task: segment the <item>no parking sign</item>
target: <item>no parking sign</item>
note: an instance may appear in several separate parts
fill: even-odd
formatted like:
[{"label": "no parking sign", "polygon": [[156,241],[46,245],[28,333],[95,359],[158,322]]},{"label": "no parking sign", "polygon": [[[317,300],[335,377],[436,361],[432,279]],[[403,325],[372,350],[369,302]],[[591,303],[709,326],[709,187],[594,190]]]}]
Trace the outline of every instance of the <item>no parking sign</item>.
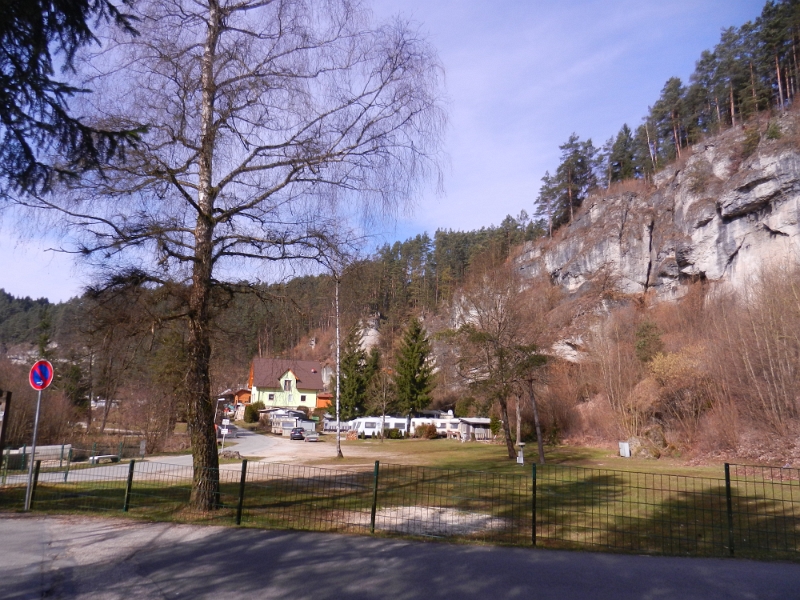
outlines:
[{"label": "no parking sign", "polygon": [[34,390],[41,391],[49,386],[53,379],[53,368],[50,362],[45,360],[39,360],[33,365],[29,374],[29,381],[31,386]]}]

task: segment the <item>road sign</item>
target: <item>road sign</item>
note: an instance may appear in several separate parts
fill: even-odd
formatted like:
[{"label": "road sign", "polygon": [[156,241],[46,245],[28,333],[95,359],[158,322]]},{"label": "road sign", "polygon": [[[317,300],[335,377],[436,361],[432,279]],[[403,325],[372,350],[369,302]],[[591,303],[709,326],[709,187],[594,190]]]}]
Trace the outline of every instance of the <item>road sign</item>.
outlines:
[{"label": "road sign", "polygon": [[230,424],[230,420],[226,418],[224,419],[222,419],[222,424],[223,426],[227,426]]},{"label": "road sign", "polygon": [[222,428],[221,431],[222,435],[227,435],[229,434],[229,430],[226,428]]},{"label": "road sign", "polygon": [[32,367],[29,376],[29,380],[31,387],[35,390],[40,391],[48,387],[51,383],[53,379],[53,368],[50,362],[43,360],[38,360]]}]

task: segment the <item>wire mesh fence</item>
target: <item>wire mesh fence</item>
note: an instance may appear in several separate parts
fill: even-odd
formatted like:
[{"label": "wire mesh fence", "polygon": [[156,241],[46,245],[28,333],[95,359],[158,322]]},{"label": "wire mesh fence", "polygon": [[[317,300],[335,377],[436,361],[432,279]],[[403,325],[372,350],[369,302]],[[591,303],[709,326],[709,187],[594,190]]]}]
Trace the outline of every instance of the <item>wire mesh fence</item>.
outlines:
[{"label": "wire mesh fence", "polygon": [[769,554],[793,558],[800,550],[800,469],[741,465],[730,465],[728,472],[730,495],[730,524],[732,553],[739,555],[760,555]]},{"label": "wire mesh fence", "polygon": [[[519,475],[374,463],[374,469],[357,468],[350,470],[267,463],[233,464],[214,470],[138,461],[68,471],[37,472],[32,510],[54,512],[121,513],[156,520],[244,525],[263,528],[368,533],[512,545],[536,545],[679,555],[800,558],[800,470],[727,464],[720,477],[698,477],[553,465],[535,467]],[[0,510],[22,509],[27,475],[19,475],[0,485]],[[200,510],[192,495],[195,489],[211,490],[211,501]]]},{"label": "wire mesh fence", "polygon": [[603,547],[636,552],[699,555],[718,555],[726,553],[728,542],[725,481],[721,479],[560,466],[539,468],[537,484],[537,536],[544,541],[574,547]]}]

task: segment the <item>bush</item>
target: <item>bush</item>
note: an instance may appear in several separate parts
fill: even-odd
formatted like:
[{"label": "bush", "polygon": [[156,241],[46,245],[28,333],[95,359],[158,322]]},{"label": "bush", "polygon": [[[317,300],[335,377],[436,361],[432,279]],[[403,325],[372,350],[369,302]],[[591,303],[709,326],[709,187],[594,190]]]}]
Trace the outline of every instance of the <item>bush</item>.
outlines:
[{"label": "bush", "polygon": [[655,323],[648,321],[643,321],[637,328],[635,334],[635,353],[637,358],[643,363],[647,363],[651,361],[655,355],[663,351],[664,347],[661,338],[661,332]]},{"label": "bush", "polygon": [[264,403],[259,401],[260,402],[251,403],[245,407],[244,417],[244,421],[248,423],[255,423],[259,421],[259,410],[263,410],[265,407]]},{"label": "bush", "polygon": [[386,430],[385,431],[385,438],[390,439],[402,439],[403,437],[402,433],[399,429],[395,428],[391,428]]},{"label": "bush", "polygon": [[438,438],[438,432],[434,424],[429,424],[425,425],[416,426],[414,436],[418,438],[429,439],[434,439]]},{"label": "bush", "polygon": [[761,137],[757,128],[753,127],[747,129],[742,145],[741,152],[741,157],[746,158],[753,154],[756,150],[760,142]]},{"label": "bush", "polygon": [[765,135],[767,139],[772,140],[779,140],[782,136],[782,132],[779,125],[778,125],[777,121],[773,120],[769,122]]},{"label": "bush", "polygon": [[494,416],[490,417],[490,429],[493,435],[496,436],[499,434],[502,427],[502,423],[500,419]]}]

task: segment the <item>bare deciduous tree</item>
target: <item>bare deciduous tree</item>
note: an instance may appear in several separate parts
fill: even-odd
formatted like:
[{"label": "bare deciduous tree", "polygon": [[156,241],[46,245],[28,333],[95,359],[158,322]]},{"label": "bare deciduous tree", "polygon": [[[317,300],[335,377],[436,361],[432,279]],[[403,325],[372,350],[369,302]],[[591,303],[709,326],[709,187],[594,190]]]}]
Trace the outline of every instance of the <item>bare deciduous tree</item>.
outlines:
[{"label": "bare deciduous tree", "polygon": [[63,193],[20,203],[57,214],[60,223],[79,240],[74,249],[100,262],[113,282],[134,281],[144,285],[179,284],[187,294],[182,313],[188,322],[186,390],[195,473],[192,502],[199,509],[213,509],[218,486],[217,457],[209,374],[214,286],[236,289],[259,267],[253,262],[316,259],[337,209],[354,216],[394,213],[419,191],[419,186],[431,175],[437,176],[444,117],[440,91],[440,67],[434,51],[412,26],[399,20],[373,27],[367,10],[356,0],[144,0],[135,6],[139,36],[134,39],[114,30],[87,63],[85,85],[94,91],[85,110],[97,123],[129,128],[145,125],[149,130],[123,163],[112,164],[101,174]]},{"label": "bare deciduous tree", "polygon": [[542,309],[529,282],[527,287],[512,266],[488,260],[485,264],[479,264],[474,267],[468,284],[456,298],[456,338],[460,348],[459,371],[472,388],[499,404],[501,411],[508,455],[512,460],[516,456],[509,422],[508,399],[522,388],[527,393],[533,409],[536,423],[540,462],[544,462],[541,430],[533,387],[535,369],[544,364],[544,357],[537,352],[535,344],[541,335]]}]

